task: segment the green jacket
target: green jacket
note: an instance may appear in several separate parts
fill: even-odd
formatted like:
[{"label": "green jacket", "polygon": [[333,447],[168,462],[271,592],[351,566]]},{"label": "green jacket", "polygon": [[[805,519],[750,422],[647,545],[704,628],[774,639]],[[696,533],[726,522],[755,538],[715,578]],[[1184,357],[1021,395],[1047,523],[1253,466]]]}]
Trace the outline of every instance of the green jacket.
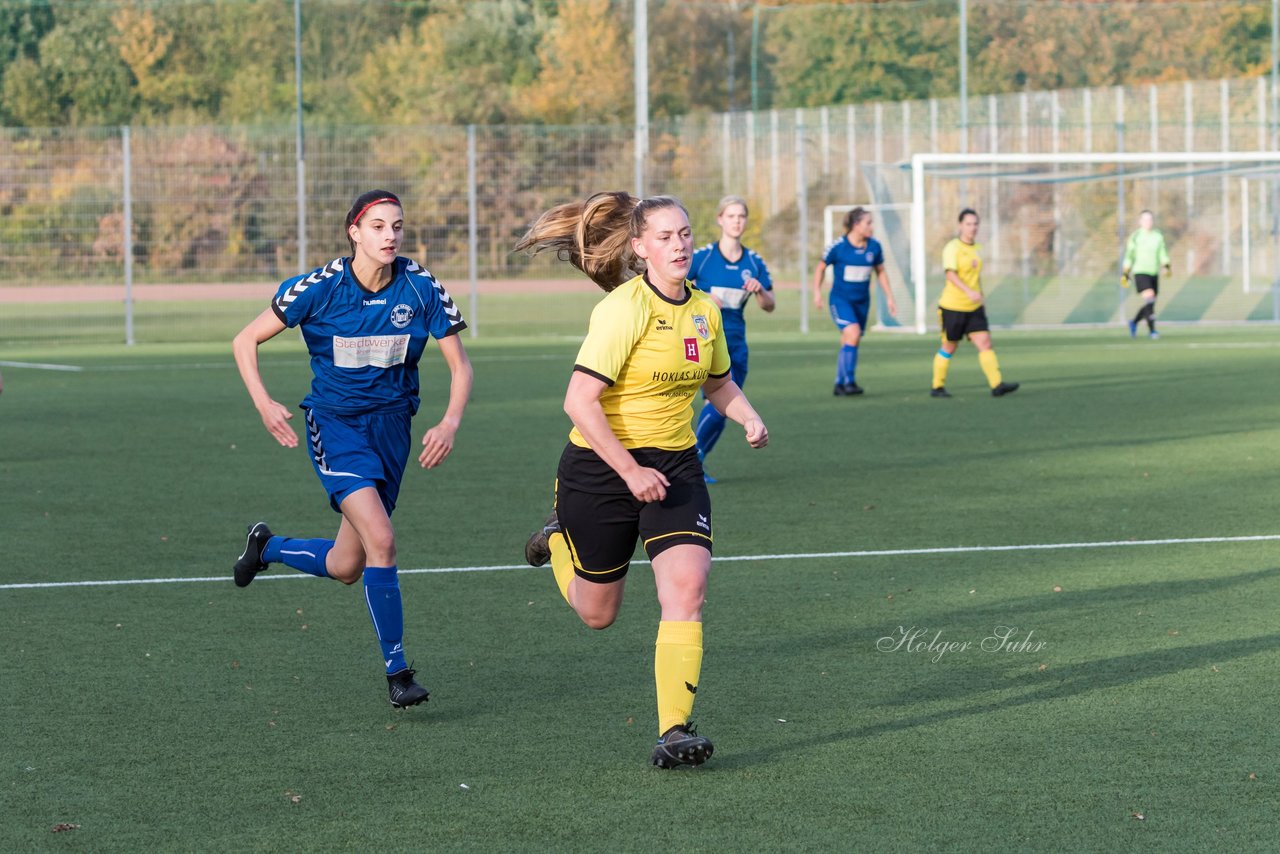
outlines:
[{"label": "green jacket", "polygon": [[1130,235],[1127,241],[1123,264],[1125,270],[1133,274],[1158,275],[1160,267],[1169,265],[1170,260],[1162,233],[1157,228],[1146,231],[1139,229]]}]

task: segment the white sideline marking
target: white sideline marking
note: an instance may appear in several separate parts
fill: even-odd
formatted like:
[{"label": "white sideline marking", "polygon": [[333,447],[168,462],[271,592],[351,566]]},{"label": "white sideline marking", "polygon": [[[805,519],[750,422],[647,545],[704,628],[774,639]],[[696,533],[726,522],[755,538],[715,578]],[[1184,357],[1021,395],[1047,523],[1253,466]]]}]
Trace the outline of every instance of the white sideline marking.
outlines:
[{"label": "white sideline marking", "polygon": [[48,363],[42,363],[11,361],[0,361],[0,367],[21,368],[28,368],[40,370],[60,371],[69,372],[83,372],[85,369],[79,366]]},{"label": "white sideline marking", "polygon": [[[991,546],[971,546],[755,555],[713,557],[713,563],[732,562],[759,562],[763,561],[945,554],[1079,549],[1112,547],[1280,541],[1280,534],[1247,536],[1183,538]],[[1,590],[212,582],[226,582],[231,579],[229,574],[206,577],[99,580],[0,584]],[[406,569],[399,571],[401,575],[506,571],[533,569],[526,564]],[[299,572],[259,576],[258,581],[305,578],[310,575]],[[650,561],[639,560],[631,562],[636,565],[647,565]]]}]

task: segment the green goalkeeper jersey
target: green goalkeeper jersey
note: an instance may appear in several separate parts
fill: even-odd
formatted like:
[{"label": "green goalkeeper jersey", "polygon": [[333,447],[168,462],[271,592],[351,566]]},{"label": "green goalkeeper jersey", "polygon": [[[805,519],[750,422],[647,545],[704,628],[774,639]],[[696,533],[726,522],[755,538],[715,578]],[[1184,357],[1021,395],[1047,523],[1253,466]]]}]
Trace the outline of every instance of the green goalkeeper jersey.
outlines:
[{"label": "green goalkeeper jersey", "polygon": [[1160,267],[1169,265],[1170,260],[1162,233],[1157,228],[1146,231],[1140,229],[1131,234],[1127,242],[1123,265],[1126,271],[1133,274],[1158,275]]}]

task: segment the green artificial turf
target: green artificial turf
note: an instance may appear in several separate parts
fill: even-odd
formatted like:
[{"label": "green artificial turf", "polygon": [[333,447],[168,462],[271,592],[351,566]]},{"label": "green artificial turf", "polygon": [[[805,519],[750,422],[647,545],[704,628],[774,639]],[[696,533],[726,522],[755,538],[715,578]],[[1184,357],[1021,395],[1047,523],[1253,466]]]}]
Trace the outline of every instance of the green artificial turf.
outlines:
[{"label": "green artificial turf", "polygon": [[[713,568],[706,610],[706,655],[694,717],[717,751],[703,768],[664,773],[646,765],[656,731],[651,656],[658,614],[648,565],[633,566],[621,619],[604,633],[582,627],[559,596],[548,571],[520,567],[524,539],[545,514],[568,423],[559,406],[576,345],[569,341],[470,342],[477,386],[452,459],[436,471],[408,470],[396,517],[401,569],[503,567],[486,571],[402,574],[408,651],[433,698],[410,711],[392,711],[361,591],[276,568],[243,591],[228,580],[247,523],[264,517],[279,532],[322,537],[337,527],[302,448],[283,450],[263,430],[223,346],[4,348],[0,362],[58,364],[78,371],[6,365],[0,405],[0,585],[182,578],[178,583],[0,589],[0,708],[6,727],[0,772],[0,850],[459,850],[728,851],[1267,850],[1275,847],[1280,541],[1141,543],[1280,534],[1275,514],[1279,337],[1274,329],[1193,330],[1172,326],[1157,343],[1111,332],[994,333],[1006,379],[1024,383],[1017,395],[991,399],[969,345],[952,361],[949,401],[927,396],[934,337],[870,335],[861,350],[862,398],[832,398],[836,336],[755,335],[747,391],[770,427],[771,446],[752,452],[732,424],[711,457],[717,558]],[[263,348],[263,372],[274,397],[293,406],[310,376],[300,345],[283,337]],[[443,408],[443,367],[430,357],[418,435]]]}]

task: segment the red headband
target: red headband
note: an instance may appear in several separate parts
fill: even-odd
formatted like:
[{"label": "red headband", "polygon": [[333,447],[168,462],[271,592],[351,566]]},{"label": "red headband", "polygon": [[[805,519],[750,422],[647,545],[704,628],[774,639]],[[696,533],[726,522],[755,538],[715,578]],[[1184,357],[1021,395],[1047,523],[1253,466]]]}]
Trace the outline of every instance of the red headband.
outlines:
[{"label": "red headband", "polygon": [[393,197],[385,197],[370,202],[363,207],[352,221],[353,225],[357,224],[367,211],[371,208],[379,204],[390,202],[399,206],[399,200]]}]

